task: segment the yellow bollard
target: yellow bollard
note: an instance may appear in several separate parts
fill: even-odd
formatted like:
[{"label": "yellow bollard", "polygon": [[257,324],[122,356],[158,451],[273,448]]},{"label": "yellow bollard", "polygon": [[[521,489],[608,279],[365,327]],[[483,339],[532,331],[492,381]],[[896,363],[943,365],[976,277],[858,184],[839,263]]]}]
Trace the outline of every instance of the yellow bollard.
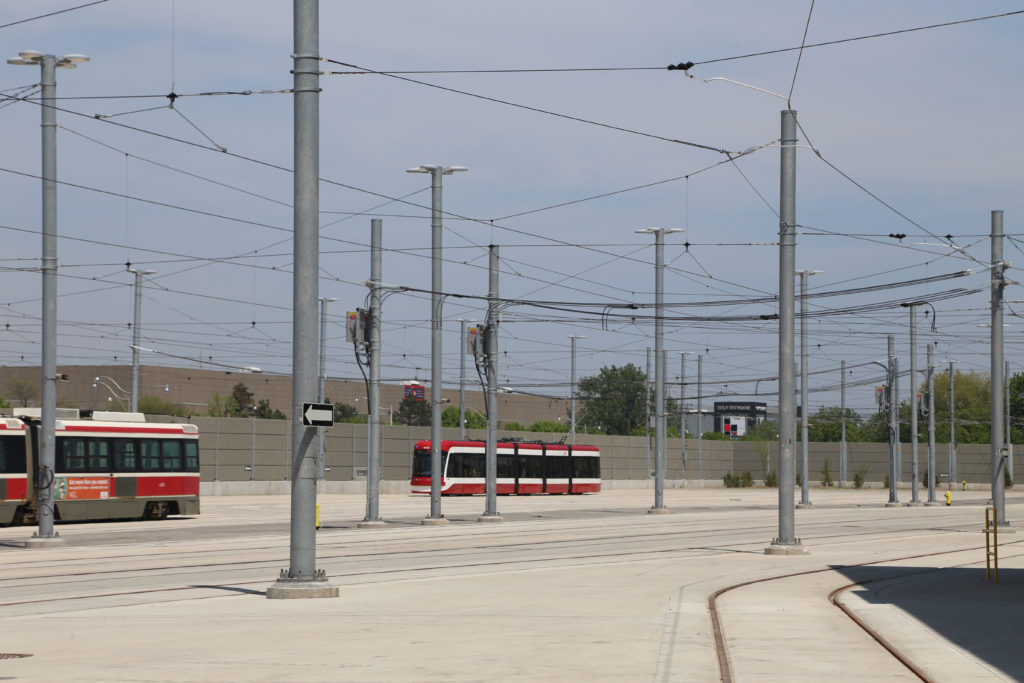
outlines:
[{"label": "yellow bollard", "polygon": [[951,492],[947,490],[945,493],[945,497],[946,505],[951,505]]},{"label": "yellow bollard", "polygon": [[[321,528],[320,517],[320,505],[318,501],[316,504],[316,521],[315,523],[317,531]],[[948,498],[948,492],[947,495]]]},{"label": "yellow bollard", "polygon": [[964,479],[961,483],[962,490],[966,490],[967,486],[967,481],[965,480]]}]

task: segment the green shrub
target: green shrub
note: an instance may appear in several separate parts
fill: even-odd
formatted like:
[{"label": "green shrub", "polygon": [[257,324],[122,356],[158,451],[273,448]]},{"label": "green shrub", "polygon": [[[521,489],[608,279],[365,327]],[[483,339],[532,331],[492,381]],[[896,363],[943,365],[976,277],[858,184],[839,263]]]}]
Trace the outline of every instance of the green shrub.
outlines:
[{"label": "green shrub", "polygon": [[751,472],[748,470],[741,474],[727,473],[723,475],[723,480],[725,487],[729,488],[746,487],[753,487],[753,478]]},{"label": "green shrub", "polygon": [[765,486],[774,488],[778,488],[778,478],[776,472],[768,472],[764,480]]},{"label": "green shrub", "polygon": [[863,487],[867,471],[867,467],[862,467],[857,469],[854,473],[853,478],[855,488],[859,489]]},{"label": "green shrub", "polygon": [[831,474],[831,464],[829,458],[824,458],[821,470],[822,477],[821,482],[822,486],[826,487],[830,487],[833,485],[834,481]]},{"label": "green shrub", "polygon": [[1011,477],[1008,469],[1004,469],[1004,484],[1005,488],[1013,488],[1013,481]]},{"label": "green shrub", "polygon": [[890,478],[888,474],[886,474],[883,481],[883,488],[887,488],[886,489],[890,488]]}]

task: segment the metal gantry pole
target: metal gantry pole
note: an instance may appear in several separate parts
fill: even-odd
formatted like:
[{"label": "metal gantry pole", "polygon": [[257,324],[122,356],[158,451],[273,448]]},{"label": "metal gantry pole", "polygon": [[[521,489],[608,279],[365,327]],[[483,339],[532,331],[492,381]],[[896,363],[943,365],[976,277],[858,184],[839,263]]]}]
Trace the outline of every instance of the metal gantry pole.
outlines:
[{"label": "metal gantry pole", "polygon": [[431,236],[431,385],[430,393],[431,399],[431,476],[430,519],[441,519],[442,453],[442,357],[442,318],[441,314],[442,300],[442,188],[443,168],[438,165],[431,170],[432,209]]},{"label": "metal gantry pole", "polygon": [[681,447],[681,479],[685,481],[686,477],[687,456],[686,445],[686,414],[685,403],[686,381],[686,372],[685,357],[688,352],[680,352],[680,425]]},{"label": "metal gantry pole", "polygon": [[847,449],[846,438],[846,391],[845,387],[846,365],[845,360],[841,360],[841,432],[839,460],[840,460],[840,482],[848,481]]},{"label": "metal gantry pole", "polygon": [[382,219],[374,218],[371,223],[370,315],[369,346],[368,351],[369,373],[368,401],[369,405],[369,419],[366,515],[363,521],[359,526],[364,528],[385,526],[380,516],[379,503],[381,460],[380,386],[381,382],[380,360],[381,356],[381,293],[382,269]]},{"label": "metal gantry pole", "polygon": [[801,440],[801,500],[797,508],[804,508],[813,506],[809,499],[808,415],[807,334],[807,318],[808,314],[807,293],[807,278],[809,274],[807,270],[796,271],[800,278],[800,310],[801,314],[800,331],[800,372]]},{"label": "metal gantry pole", "polygon": [[644,387],[645,419],[646,468],[646,479],[650,479],[651,475],[651,407],[650,394],[651,372],[651,350],[648,346],[646,350],[646,373]]},{"label": "metal gantry pole", "polygon": [[956,461],[955,428],[954,412],[955,408],[954,375],[953,361],[949,362],[949,421],[950,428],[949,451],[949,490],[952,490],[953,482],[957,480]]},{"label": "metal gantry pole", "polygon": [[487,362],[487,392],[488,416],[485,452],[485,490],[486,500],[484,514],[477,520],[483,522],[504,521],[497,510],[497,416],[498,363],[499,279],[499,247],[492,244],[489,248],[489,283],[486,344]]},{"label": "metal gantry pole", "polygon": [[927,349],[927,392],[928,434],[927,468],[928,490],[928,504],[937,504],[936,496],[935,467],[936,469],[935,451],[934,388],[934,344],[928,344]]},{"label": "metal gantry pole", "polygon": [[460,350],[459,400],[459,417],[460,439],[464,441],[466,436],[465,401],[465,363],[466,347],[467,343],[465,331],[467,321],[459,318],[460,328],[459,344]]},{"label": "metal gantry pole", "polygon": [[918,384],[916,358],[917,334],[916,313],[917,303],[909,305],[910,319],[910,405],[911,467],[911,476],[912,480],[910,505],[920,505],[919,494],[918,441],[918,411],[917,392]]},{"label": "metal gantry pole", "polygon": [[571,345],[571,403],[570,440],[572,444],[576,444],[576,426],[577,422],[576,405],[577,384],[576,357],[577,340],[586,338],[585,336],[579,335],[570,335]]},{"label": "metal gantry pole", "polygon": [[1004,274],[1006,266],[1003,260],[1003,211],[994,209],[991,213],[991,258],[992,264],[991,287],[991,338],[990,367],[991,401],[992,409],[990,433],[991,437],[992,504],[995,509],[996,523],[1000,525],[1007,525],[1005,509],[1005,486],[1004,477],[1007,455],[1003,447],[1003,294],[1005,284]]},{"label": "metal gantry pole", "polygon": [[784,110],[781,115],[780,202],[779,232],[780,236],[779,263],[779,333],[778,337],[779,393],[779,533],[765,553],[783,553],[804,552],[802,544],[795,536],[795,506],[793,492],[795,484],[794,457],[795,431],[794,352],[794,281],[796,241],[795,235],[796,221],[795,211],[796,197],[796,111]]},{"label": "metal gantry pole", "polygon": [[[325,403],[326,399],[327,360],[326,358],[327,334],[326,303],[337,301],[337,298],[324,298],[319,298],[320,306],[319,316],[320,320],[319,363],[318,378],[319,382],[318,395],[320,403]],[[318,478],[326,479],[325,431],[324,427],[317,427],[318,443]]]},{"label": "metal gantry pole", "polygon": [[139,348],[141,344],[141,286],[142,272],[137,270],[128,269],[134,274],[134,304],[133,327],[132,366],[130,404],[129,410],[133,413],[138,412],[139,384]]},{"label": "metal gantry pole", "polygon": [[698,442],[698,481],[703,481],[702,433],[703,435],[702,420],[703,411],[702,408],[702,354],[698,354],[697,375],[697,428],[698,434],[697,438]]},{"label": "metal gantry pole", "polygon": [[1011,420],[1010,397],[1010,365],[1008,359],[1004,363],[1005,410],[1005,438],[1004,445],[1007,455],[1006,465],[1008,474],[1011,482],[1013,481],[1013,448],[1011,436]]},{"label": "metal gantry pole", "polygon": [[898,385],[898,360],[895,354],[895,344],[894,335],[887,335],[888,346],[889,404],[889,499],[887,505],[892,506],[899,505],[897,490],[900,468],[898,461],[899,439],[898,404],[899,400]]},{"label": "metal gantry pole", "polygon": [[663,317],[664,299],[664,237],[668,230],[653,228],[655,237],[655,414],[655,500],[652,511],[660,512],[667,511],[664,501],[665,455],[667,421],[665,411],[665,398],[664,393],[665,385],[664,321]]},{"label": "metal gantry pole", "polygon": [[303,425],[302,404],[317,395],[317,308],[319,277],[319,5],[318,0],[293,0],[294,31],[293,76],[294,127],[293,200],[294,230],[293,240],[292,437],[291,543],[289,568],[282,571],[277,583],[267,590],[267,598],[318,597],[337,597],[339,588],[329,585],[325,572],[316,568],[316,491],[317,468],[311,443],[316,434],[315,428]]}]

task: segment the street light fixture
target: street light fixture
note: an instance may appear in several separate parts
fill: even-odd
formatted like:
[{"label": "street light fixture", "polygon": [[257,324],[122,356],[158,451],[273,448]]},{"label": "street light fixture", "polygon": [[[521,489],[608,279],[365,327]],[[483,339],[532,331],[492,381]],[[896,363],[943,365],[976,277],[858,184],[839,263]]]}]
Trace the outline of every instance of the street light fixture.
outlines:
[{"label": "street light fixture", "polygon": [[417,167],[407,169],[407,173],[429,173],[432,179],[431,222],[432,241],[431,254],[431,457],[431,498],[430,515],[427,524],[439,525],[447,523],[441,515],[441,438],[442,358],[442,327],[441,323],[442,285],[442,176],[469,170],[463,166],[446,167],[432,164],[422,164]]},{"label": "street light fixture", "polygon": [[[80,54],[70,54],[59,57],[31,50],[20,51],[17,58],[8,59],[8,64],[30,66],[39,65],[41,69],[42,185],[42,285],[41,432],[38,464],[41,471],[52,473],[55,465],[56,409],[57,233],[56,72],[57,68],[76,68],[78,63],[88,62],[88,58]],[[54,532],[53,497],[53,477],[45,477],[49,484],[39,489],[39,528],[37,534],[28,541],[28,547],[63,545],[64,541]]]},{"label": "street light fixture", "polygon": [[655,503],[649,512],[660,513],[667,512],[663,500],[666,431],[667,423],[664,408],[665,359],[663,348],[663,317],[664,247],[664,236],[685,231],[677,228],[668,229],[651,227],[635,230],[635,234],[653,234],[655,238],[655,361],[655,420],[656,428],[655,451]]}]

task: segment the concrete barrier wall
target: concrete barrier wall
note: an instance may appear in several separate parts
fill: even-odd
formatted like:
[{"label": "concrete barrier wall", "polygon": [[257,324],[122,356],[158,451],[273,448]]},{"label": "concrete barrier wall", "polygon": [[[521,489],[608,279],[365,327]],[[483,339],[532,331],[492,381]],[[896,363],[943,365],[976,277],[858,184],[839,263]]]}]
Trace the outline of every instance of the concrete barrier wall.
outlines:
[{"label": "concrete barrier wall", "polygon": [[[192,422],[200,428],[201,481],[218,483],[219,490],[231,491],[230,482],[247,482],[242,488],[252,489],[250,482],[280,482],[281,491],[289,491],[291,446],[291,422],[287,420],[193,417]],[[666,479],[670,485],[720,485],[724,474],[750,471],[754,480],[763,480],[767,472],[778,469],[778,443],[774,442],[716,441],[687,439],[685,467],[680,439],[666,440]],[[649,449],[646,437],[612,436],[577,434],[577,443],[598,446],[602,455],[602,478],[609,482],[646,482],[654,469],[653,438]],[[348,482],[360,489],[356,482],[365,482],[367,463],[367,424],[340,423],[324,431],[326,475],[323,485]],[[382,481],[395,483],[399,490],[410,478],[413,445],[430,437],[430,427],[384,426],[382,430]],[[848,443],[848,479],[852,480],[856,471],[863,470],[865,482],[880,486],[889,471],[888,445],[879,443]],[[957,479],[974,484],[990,483],[990,454],[988,445],[962,445],[958,447]],[[808,443],[809,481],[819,483],[826,458],[833,480],[839,481],[839,443]],[[498,438],[511,436],[527,440],[558,441],[563,435],[550,433],[510,432],[502,430]],[[936,471],[944,475],[949,471],[949,445],[936,445]],[[909,484],[912,469],[910,444],[902,444],[902,482]],[[927,443],[918,445],[919,483],[923,483],[927,465]],[[483,440],[486,434],[484,430],[467,430],[467,438]],[[444,429],[443,439],[458,439],[458,429]],[[798,443],[795,450],[798,473],[802,447]],[[313,452],[320,451],[314,439]]]}]

